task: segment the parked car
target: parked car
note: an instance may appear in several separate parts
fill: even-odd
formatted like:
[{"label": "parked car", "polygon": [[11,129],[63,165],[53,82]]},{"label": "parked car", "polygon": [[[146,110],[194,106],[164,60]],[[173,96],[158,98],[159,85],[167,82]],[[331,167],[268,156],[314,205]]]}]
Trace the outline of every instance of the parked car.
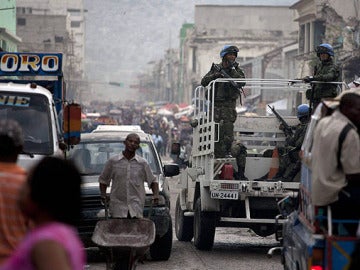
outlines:
[{"label": "parked car", "polygon": [[[152,205],[152,192],[145,182],[146,198],[144,212],[144,217],[148,217],[155,223],[156,231],[156,236],[155,241],[150,248],[150,254],[153,260],[166,260],[171,256],[172,242],[172,220],[170,214],[170,195],[169,186],[166,177],[174,176],[180,173],[178,164],[169,164],[163,165],[159,155],[152,140],[151,135],[145,133],[139,129],[120,128],[114,125],[114,129],[101,130],[101,132],[95,132],[83,134],[82,135],[80,144],[71,149],[69,153],[70,159],[74,160],[83,176],[82,195],[83,206],[82,219],[78,227],[79,234],[84,243],[85,247],[92,247],[96,245],[90,240],[97,221],[105,218],[105,214],[104,207],[101,202],[98,178],[102,171],[107,160],[111,157],[122,152],[125,148],[124,141],[126,137],[129,133],[137,133],[140,138],[140,147],[136,152],[147,160],[151,168],[153,173],[158,179],[160,192],[159,205]],[[111,192],[109,187],[108,192]]]}]

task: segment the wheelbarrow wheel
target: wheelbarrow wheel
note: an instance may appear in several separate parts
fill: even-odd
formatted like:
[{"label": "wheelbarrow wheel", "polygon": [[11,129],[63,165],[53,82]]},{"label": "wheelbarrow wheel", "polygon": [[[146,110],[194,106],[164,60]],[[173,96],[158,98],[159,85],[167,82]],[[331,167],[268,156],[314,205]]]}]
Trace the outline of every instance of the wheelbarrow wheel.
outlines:
[{"label": "wheelbarrow wheel", "polygon": [[[121,258],[121,259],[116,261],[113,266],[113,270],[126,270],[130,269],[129,266],[129,258]],[[134,269],[133,267],[132,269]]]}]

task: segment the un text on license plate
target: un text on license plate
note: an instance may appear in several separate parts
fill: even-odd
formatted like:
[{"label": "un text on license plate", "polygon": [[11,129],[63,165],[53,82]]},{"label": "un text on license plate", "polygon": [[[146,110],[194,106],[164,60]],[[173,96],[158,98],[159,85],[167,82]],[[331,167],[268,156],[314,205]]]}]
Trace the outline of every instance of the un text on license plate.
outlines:
[{"label": "un text on license plate", "polygon": [[211,198],[216,199],[220,199],[237,200],[238,198],[238,192],[236,191],[211,191]]}]

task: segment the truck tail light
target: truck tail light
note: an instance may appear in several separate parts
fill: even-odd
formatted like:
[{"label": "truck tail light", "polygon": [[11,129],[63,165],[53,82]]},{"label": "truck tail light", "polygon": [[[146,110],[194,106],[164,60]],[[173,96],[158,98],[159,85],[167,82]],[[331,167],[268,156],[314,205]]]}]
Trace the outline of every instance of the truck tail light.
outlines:
[{"label": "truck tail light", "polygon": [[324,251],[323,249],[315,248],[312,251],[312,257],[311,259],[312,263],[311,270],[323,270]]}]

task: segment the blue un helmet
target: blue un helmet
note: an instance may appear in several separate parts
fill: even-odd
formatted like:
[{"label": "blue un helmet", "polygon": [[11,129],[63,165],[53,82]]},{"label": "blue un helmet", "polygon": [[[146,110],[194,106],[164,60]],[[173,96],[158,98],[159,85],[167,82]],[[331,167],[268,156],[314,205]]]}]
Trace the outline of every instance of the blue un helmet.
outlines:
[{"label": "blue un helmet", "polygon": [[230,45],[225,45],[221,51],[220,53],[220,57],[223,58],[226,54],[230,53],[234,53],[236,56],[237,58],[237,52],[238,54],[239,50],[236,46]]},{"label": "blue un helmet", "polygon": [[330,44],[324,43],[322,44],[320,44],[316,49],[317,56],[319,57],[321,53],[325,53],[331,56],[334,56],[334,52],[333,48]]},{"label": "blue un helmet", "polygon": [[309,114],[310,108],[308,104],[302,104],[297,107],[297,118],[299,119],[305,116],[308,116]]}]

